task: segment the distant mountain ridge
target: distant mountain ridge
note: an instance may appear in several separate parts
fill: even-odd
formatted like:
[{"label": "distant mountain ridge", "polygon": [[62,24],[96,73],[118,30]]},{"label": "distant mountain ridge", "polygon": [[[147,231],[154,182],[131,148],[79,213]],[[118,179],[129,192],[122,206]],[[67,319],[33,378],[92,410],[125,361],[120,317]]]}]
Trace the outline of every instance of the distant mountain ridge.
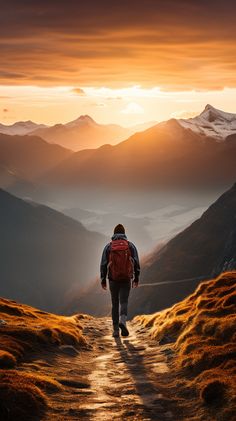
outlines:
[{"label": "distant mountain ridge", "polygon": [[[24,141],[0,133],[0,165],[13,172],[21,179],[32,182],[25,174],[27,167],[31,167],[31,173],[37,173],[38,178],[37,182],[42,185],[42,197],[44,197],[43,190],[51,191],[57,189],[60,195],[63,190],[71,191],[75,189],[100,189],[104,191],[115,189],[122,192],[131,190],[142,191],[161,189],[217,189],[222,191],[235,181],[236,175],[236,149],[235,114],[226,113],[208,105],[202,113],[193,119],[183,120],[172,119],[159,123],[144,131],[136,133],[125,140],[115,145],[104,144],[100,147],[85,149],[73,153],[67,149],[34,136],[26,135]],[[72,133],[75,129],[75,140],[78,141],[78,131],[85,130],[87,142],[88,128],[92,130],[91,139],[95,133],[96,142],[105,142],[104,130],[108,128],[117,129],[117,125],[99,125],[90,117],[86,115],[64,125],[57,125],[44,129],[37,129],[38,134],[42,130],[59,134],[55,138],[60,144],[60,133]],[[19,168],[15,165],[8,165],[2,157],[2,140],[4,136],[5,148],[12,148],[10,153],[15,160],[17,154],[26,165]],[[50,166],[45,158],[39,163],[43,148],[51,158]],[[103,135],[99,138],[97,130]],[[7,183],[1,186],[7,189]],[[67,145],[69,137],[65,136]]]},{"label": "distant mountain ridge", "polygon": [[50,126],[43,124],[38,124],[31,121],[20,121],[10,125],[5,125],[0,123],[0,133],[11,135],[27,135],[39,136],[50,143],[57,143],[64,147],[76,151],[89,148],[96,148],[106,143],[115,144],[125,139],[136,132],[144,130],[157,123],[154,121],[146,122],[130,127],[123,127],[117,124],[98,124],[93,118],[88,115],[82,115],[74,120],[64,124],[60,123]]},{"label": "distant mountain ridge", "polygon": [[[102,188],[115,188],[123,190],[131,189],[182,188],[211,188],[220,187],[225,188],[234,182],[236,177],[236,168],[235,164],[236,154],[236,133],[228,127],[232,123],[228,118],[224,120],[225,131],[220,127],[220,131],[225,134],[229,132],[224,141],[219,142],[217,138],[205,134],[189,127],[189,121],[172,119],[158,124],[142,132],[137,133],[117,145],[104,145],[97,149],[77,152],[60,164],[44,177],[43,183],[57,186],[90,187],[98,186]],[[214,111],[207,106],[203,114],[209,116]]]},{"label": "distant mountain ridge", "polygon": [[39,124],[35,123],[30,120],[26,121],[22,121],[16,122],[14,124],[10,125],[5,125],[1,123],[0,124],[0,133],[4,134],[13,135],[24,135],[28,134],[37,129],[42,129],[48,127],[44,124]]},{"label": "distant mountain ridge", "polygon": [[107,143],[112,144],[118,143],[126,138],[135,132],[136,128],[126,128],[116,124],[99,124],[94,119],[87,115],[82,115],[78,118],[65,124],[57,124],[47,128],[37,129],[30,134],[38,135],[49,142],[56,143],[76,151],[91,148],[97,148]]}]

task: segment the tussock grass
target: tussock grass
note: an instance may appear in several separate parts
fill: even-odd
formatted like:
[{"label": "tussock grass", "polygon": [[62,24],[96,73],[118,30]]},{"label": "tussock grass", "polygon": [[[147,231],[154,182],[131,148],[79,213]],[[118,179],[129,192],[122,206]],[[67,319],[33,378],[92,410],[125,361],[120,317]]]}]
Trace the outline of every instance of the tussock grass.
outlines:
[{"label": "tussock grass", "polygon": [[0,326],[0,350],[7,352],[13,355],[15,359],[19,361],[29,351],[35,351],[39,350],[41,346],[50,346],[71,345],[78,347],[86,343],[82,333],[82,327],[77,316],[66,317],[40,311],[29,306],[16,303],[17,302],[4,299],[0,299],[0,318],[7,323]]},{"label": "tussock grass", "polygon": [[12,368],[13,367],[16,365],[16,358],[10,353],[6,351],[0,349],[0,367]]},{"label": "tussock grass", "polygon": [[201,283],[193,294],[170,308],[152,315],[137,316],[134,320],[149,329],[150,335],[162,343],[171,341],[177,356],[174,361],[175,369],[184,376],[189,386],[193,386],[198,392],[199,398],[203,405],[217,408],[219,419],[224,420],[231,419],[236,403],[236,370],[235,366],[236,350],[236,272],[227,272],[215,279]]},{"label": "tussock grass", "polygon": [[18,373],[14,370],[4,371],[0,369],[0,408],[1,420],[14,420],[25,421],[32,420],[44,412],[47,407],[47,398],[45,394],[36,384],[36,377],[29,378],[25,373]]},{"label": "tussock grass", "polygon": [[32,373],[22,371],[12,370],[0,370],[0,383],[4,383],[5,382],[19,384],[24,384],[28,383],[46,391],[51,392],[57,391],[61,389],[62,389],[61,385],[54,379],[48,376]]},{"label": "tussock grass", "polygon": [[61,345],[71,345],[77,349],[82,346],[86,346],[86,342],[82,334],[82,326],[80,320],[84,319],[81,315],[68,317],[56,315],[42,311],[26,305],[19,304],[14,301],[0,298],[0,420],[17,420],[21,421],[34,420],[33,416],[38,417],[47,407],[48,403],[47,394],[55,392],[63,388],[57,381],[52,378],[40,375],[38,373],[20,370],[17,370],[17,364],[23,361],[27,361],[28,355],[31,359],[36,355],[43,350],[52,349],[59,351]]}]

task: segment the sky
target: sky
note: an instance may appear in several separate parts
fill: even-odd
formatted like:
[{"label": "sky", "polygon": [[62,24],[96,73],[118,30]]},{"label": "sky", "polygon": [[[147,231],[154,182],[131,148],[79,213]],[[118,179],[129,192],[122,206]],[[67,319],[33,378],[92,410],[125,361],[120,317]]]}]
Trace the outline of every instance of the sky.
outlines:
[{"label": "sky", "polygon": [[173,117],[188,117],[199,114],[208,102],[217,108],[236,113],[235,101],[236,87],[236,2],[231,0],[220,1],[216,0],[122,0],[115,2],[104,0],[86,0],[86,2],[69,0],[43,0],[36,2],[32,0],[0,0],[1,9],[0,22],[0,52],[1,56],[0,77],[0,122],[10,124],[18,120],[31,120],[48,124],[71,121],[82,114],[88,114],[101,123],[115,123],[127,126],[147,121],[160,121]]}]

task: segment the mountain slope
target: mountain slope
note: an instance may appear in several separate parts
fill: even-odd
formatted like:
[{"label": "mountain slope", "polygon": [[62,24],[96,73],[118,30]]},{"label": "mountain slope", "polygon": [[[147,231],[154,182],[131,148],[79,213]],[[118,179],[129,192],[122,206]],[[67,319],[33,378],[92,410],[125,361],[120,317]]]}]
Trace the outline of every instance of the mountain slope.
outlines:
[{"label": "mountain slope", "polygon": [[188,128],[183,127],[178,120],[172,119],[166,122],[160,123],[143,132],[135,134],[125,141],[114,146],[105,145],[84,155],[84,151],[76,153],[60,164],[49,173],[44,176],[43,183],[58,186],[90,187],[113,188],[124,190],[131,189],[143,190],[161,188],[220,188],[225,188],[235,181],[236,173],[235,159],[236,155],[236,140],[226,138],[225,142],[218,142],[215,138],[196,133]]},{"label": "mountain slope", "polygon": [[65,159],[66,159],[71,155],[71,151],[58,145],[52,145],[40,138],[35,136],[11,136],[3,134],[0,134],[0,165],[16,175],[19,178],[25,179],[30,182],[44,172],[57,165]]},{"label": "mountain slope", "polygon": [[79,290],[92,277],[96,274],[99,265],[100,251],[106,239],[101,235],[87,230],[78,222],[45,206],[28,203],[11,195],[0,189],[0,218],[1,222],[0,229],[0,253],[1,257],[0,264],[1,281],[0,294],[4,296],[13,298],[49,310],[58,311],[63,305],[66,296],[74,286]]},{"label": "mountain slope", "polygon": [[9,165],[9,167],[0,164],[0,187],[5,190],[9,191],[11,193],[15,194],[19,194],[20,196],[24,196],[35,189],[35,185],[29,181],[25,179],[14,170],[14,172]]},{"label": "mountain slope", "polygon": [[77,119],[66,124],[57,124],[51,127],[33,130],[31,134],[39,136],[49,142],[59,144],[65,147],[76,151],[88,148],[95,148],[107,143],[113,144],[125,139],[134,131],[114,124],[103,125],[96,122],[90,117],[86,115],[82,115]]},{"label": "mountain slope", "polygon": [[[205,278],[217,275],[223,271],[236,269],[236,184],[224,194],[204,212],[202,216],[186,229],[179,234],[170,241],[160,250],[156,253],[154,253],[147,259],[142,271],[142,283],[155,283],[173,281],[171,284],[143,287],[136,291],[133,297],[130,309],[132,314],[142,311],[148,313],[162,309],[174,303],[176,299],[180,299],[192,291],[199,281],[198,278]],[[179,283],[174,281],[196,277],[196,281]]]}]

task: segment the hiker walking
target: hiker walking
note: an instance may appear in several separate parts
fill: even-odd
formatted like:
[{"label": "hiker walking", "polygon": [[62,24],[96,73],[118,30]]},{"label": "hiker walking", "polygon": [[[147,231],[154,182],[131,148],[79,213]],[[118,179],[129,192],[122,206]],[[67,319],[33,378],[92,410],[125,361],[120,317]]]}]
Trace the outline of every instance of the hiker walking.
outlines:
[{"label": "hiker walking", "polygon": [[128,305],[128,299],[131,287],[137,287],[139,282],[140,267],[138,253],[135,245],[127,240],[127,236],[125,234],[125,229],[122,224],[118,224],[114,229],[114,234],[111,239],[112,241],[106,245],[103,251],[100,268],[101,274],[101,285],[103,289],[107,290],[107,284],[106,280],[108,275],[112,304],[113,337],[119,337],[119,327],[121,330],[121,336],[128,336],[129,332],[126,325]]}]

